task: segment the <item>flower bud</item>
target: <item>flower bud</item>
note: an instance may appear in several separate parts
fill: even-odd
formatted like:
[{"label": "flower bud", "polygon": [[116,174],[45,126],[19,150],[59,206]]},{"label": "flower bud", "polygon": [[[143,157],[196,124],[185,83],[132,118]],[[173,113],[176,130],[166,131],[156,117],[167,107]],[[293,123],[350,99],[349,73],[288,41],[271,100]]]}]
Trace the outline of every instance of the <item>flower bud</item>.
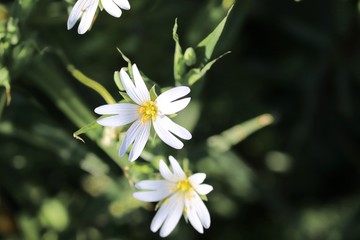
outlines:
[{"label": "flower bud", "polygon": [[191,66],[195,64],[197,59],[196,58],[196,54],[193,48],[190,47],[185,50],[184,57],[185,64],[190,67]]}]

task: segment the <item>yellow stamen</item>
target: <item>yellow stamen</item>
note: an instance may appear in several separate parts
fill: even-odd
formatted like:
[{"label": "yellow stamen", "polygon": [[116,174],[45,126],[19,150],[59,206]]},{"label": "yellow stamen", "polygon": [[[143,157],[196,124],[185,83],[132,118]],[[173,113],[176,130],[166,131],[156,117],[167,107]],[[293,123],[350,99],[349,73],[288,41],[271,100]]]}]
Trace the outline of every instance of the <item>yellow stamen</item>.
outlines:
[{"label": "yellow stamen", "polygon": [[178,189],[176,190],[184,193],[190,191],[188,190],[192,190],[192,186],[190,182],[189,183],[188,179],[185,179],[177,183],[176,188]]},{"label": "yellow stamen", "polygon": [[156,102],[150,101],[145,101],[141,107],[140,105],[139,111],[141,115],[142,116],[141,121],[143,124],[147,122],[147,121],[151,119],[151,120],[155,120],[157,115],[158,109],[158,108],[155,103]]}]

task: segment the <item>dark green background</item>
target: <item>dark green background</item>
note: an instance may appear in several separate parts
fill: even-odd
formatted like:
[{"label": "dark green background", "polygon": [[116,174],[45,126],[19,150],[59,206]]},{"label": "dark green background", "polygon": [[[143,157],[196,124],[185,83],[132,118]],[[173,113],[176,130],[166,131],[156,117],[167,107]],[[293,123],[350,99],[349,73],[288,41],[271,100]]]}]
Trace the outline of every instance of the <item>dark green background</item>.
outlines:
[{"label": "dark green background", "polygon": [[[201,236],[182,220],[169,239],[331,239],[360,239],[360,117],[359,113],[360,55],[359,1],[341,0],[237,0],[215,52],[215,57],[228,50],[232,52],[215,64],[200,84],[201,117],[193,133],[193,140],[184,144],[192,151],[209,137],[263,113],[272,113],[277,121],[252,135],[234,147],[236,162],[224,160],[220,165],[229,171],[216,174],[208,170],[211,166],[190,154],[193,170],[209,174],[206,181],[214,186],[214,191],[208,195],[208,205],[212,218],[212,226]],[[131,0],[132,10],[123,12],[121,19],[115,19],[104,11],[100,13],[91,31],[82,36],[76,33],[77,25],[70,31],[65,30],[69,4],[64,1],[38,0],[24,15],[11,0],[3,2],[14,16],[20,17],[20,41],[33,46],[20,66],[13,49],[0,59],[10,72],[12,89],[12,104],[4,109],[0,122],[0,222],[0,235],[5,239],[31,239],[19,222],[22,216],[29,216],[31,228],[36,230],[42,239],[97,239],[155,239],[159,236],[150,232],[149,228],[154,212],[140,208],[126,213],[122,218],[110,215],[107,207],[111,199],[103,195],[92,197],[83,189],[81,182],[88,174],[78,165],[86,154],[92,152],[104,161],[110,170],[109,177],[120,178],[123,172],[90,140],[84,144],[72,138],[72,133],[79,128],[61,112],[43,90],[30,80],[34,74],[56,88],[55,81],[66,80],[91,110],[105,102],[98,95],[73,79],[57,56],[52,53],[53,49],[61,49],[73,64],[86,75],[100,82],[120,101],[113,79],[113,72],[127,65],[115,49],[120,48],[152,80],[164,87],[173,85],[173,63],[174,43],[171,35],[174,19],[178,18],[180,41],[183,47],[194,46],[211,31],[226,14],[221,1],[209,0],[159,0],[151,1]],[[43,223],[38,215],[44,199],[60,199],[69,211],[70,221],[65,229],[59,230]],[[282,153],[290,165],[285,171],[277,172],[268,167],[266,159],[275,151]],[[9,123],[14,130],[7,134]],[[47,74],[38,73],[49,70]]]}]

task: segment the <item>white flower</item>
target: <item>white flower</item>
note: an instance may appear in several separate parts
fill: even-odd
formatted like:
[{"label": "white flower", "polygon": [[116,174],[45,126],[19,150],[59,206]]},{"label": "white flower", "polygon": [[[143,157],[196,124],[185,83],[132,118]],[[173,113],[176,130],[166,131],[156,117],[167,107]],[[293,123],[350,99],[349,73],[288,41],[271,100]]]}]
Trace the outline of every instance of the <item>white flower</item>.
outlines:
[{"label": "white flower", "polygon": [[208,229],[211,221],[209,212],[199,195],[205,195],[209,193],[213,190],[213,187],[207,184],[202,184],[207,175],[203,173],[197,173],[187,177],[177,161],[171,155],[169,159],[173,171],[171,171],[165,163],[160,159],[159,166],[160,173],[164,180],[146,180],[138,182],[135,186],[136,188],[146,191],[135,192],[133,195],[136,199],[147,202],[152,202],[163,201],[160,207],[152,221],[151,226],[151,231],[156,232],[161,226],[160,233],[160,237],[166,237],[171,233],[179,221],[183,212],[190,223],[199,233],[203,233],[203,228]]},{"label": "white flower", "polygon": [[[90,29],[98,6],[99,6],[99,0],[78,0],[75,4],[71,11],[70,15],[68,19],[67,26],[68,30],[72,28],[81,17],[81,20],[78,29],[78,34],[83,34]],[[120,17],[122,13],[122,9],[127,10],[131,9],[128,0],[101,0],[101,6],[111,15],[115,17]]]},{"label": "white flower", "polygon": [[139,157],[149,137],[152,124],[156,133],[163,142],[176,149],[181,149],[184,144],[177,138],[174,135],[186,140],[191,139],[192,135],[188,130],[175,123],[165,115],[177,113],[186,107],[190,103],[190,98],[185,98],[178,100],[186,95],[190,92],[190,88],[183,86],[173,88],[162,93],[154,100],[150,99],[150,94],[144,82],[136,65],[132,65],[135,85],[123,68],[120,72],[121,81],[127,93],[134,103],[121,103],[104,105],[96,108],[95,112],[99,114],[116,114],[116,115],[100,119],[97,121],[100,125],[113,127],[126,125],[133,122],[127,132],[120,148],[119,155],[123,156],[131,144],[134,143],[129,155],[129,160],[134,161]]}]

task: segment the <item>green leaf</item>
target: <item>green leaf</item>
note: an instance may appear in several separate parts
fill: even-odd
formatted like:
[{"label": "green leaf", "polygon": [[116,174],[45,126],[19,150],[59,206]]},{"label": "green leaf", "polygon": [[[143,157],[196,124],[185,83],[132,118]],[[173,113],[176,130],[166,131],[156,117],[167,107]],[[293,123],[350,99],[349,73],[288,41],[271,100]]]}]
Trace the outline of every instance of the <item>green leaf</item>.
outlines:
[{"label": "green leaf", "polygon": [[175,42],[174,64],[174,77],[175,81],[180,81],[185,71],[186,67],[184,62],[182,49],[180,44],[179,42],[179,38],[177,32],[178,27],[177,20],[176,18],[175,21],[173,29],[173,38]]},{"label": "green leaf", "polygon": [[100,125],[95,121],[94,121],[89,124],[85,126],[73,133],[73,137],[83,142],[86,142],[80,137],[79,136],[79,135],[85,133],[89,131],[100,127]]},{"label": "green leaf", "polygon": [[191,86],[194,84],[204,76],[209,69],[210,71],[210,69],[214,63],[224,56],[230,53],[230,51],[228,51],[217,58],[209,62],[202,68],[194,68],[189,71],[186,76],[186,78],[185,78],[188,85]]},{"label": "green leaf", "polygon": [[225,25],[228,17],[233,7],[234,6],[231,6],[227,13],[225,17],[209,35],[199,43],[196,49],[198,53],[199,59],[203,59],[203,62],[207,62],[211,57],[213,53],[215,47],[221,35]]}]

